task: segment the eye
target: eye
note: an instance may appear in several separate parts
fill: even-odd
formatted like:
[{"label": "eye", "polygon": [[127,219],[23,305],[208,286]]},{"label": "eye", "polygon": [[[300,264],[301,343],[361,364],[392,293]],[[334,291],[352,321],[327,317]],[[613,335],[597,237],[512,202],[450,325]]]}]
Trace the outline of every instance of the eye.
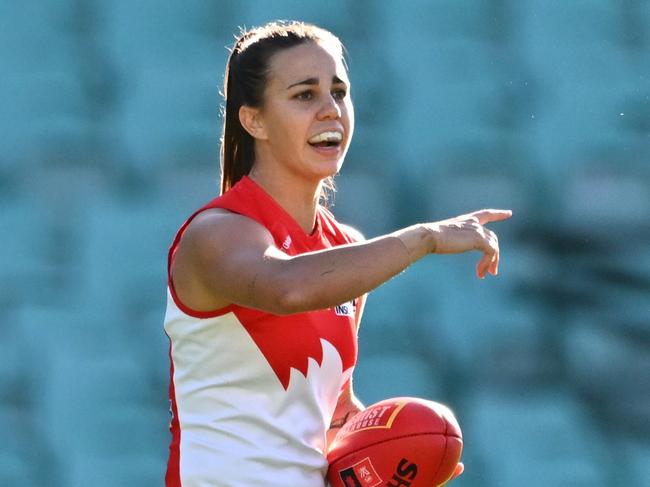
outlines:
[{"label": "eye", "polygon": [[332,91],[332,95],[335,99],[339,100],[343,100],[347,94],[347,91],[344,89],[336,89]]},{"label": "eye", "polygon": [[307,90],[299,93],[294,96],[295,99],[303,101],[307,101],[311,100],[314,96],[314,95],[312,90]]}]

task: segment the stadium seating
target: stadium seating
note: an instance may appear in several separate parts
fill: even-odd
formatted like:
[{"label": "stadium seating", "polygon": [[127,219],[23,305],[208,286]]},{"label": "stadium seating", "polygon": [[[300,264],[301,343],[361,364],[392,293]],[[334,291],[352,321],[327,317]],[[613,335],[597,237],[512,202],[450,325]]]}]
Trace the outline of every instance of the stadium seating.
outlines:
[{"label": "stadium seating", "polygon": [[425,359],[407,351],[397,351],[374,355],[362,354],[354,375],[354,388],[360,399],[364,404],[369,405],[386,398],[402,396],[419,397],[424,397],[445,402],[441,380],[436,375],[429,362]]},{"label": "stadium seating", "polygon": [[650,467],[648,464],[647,459],[650,454],[650,450],[646,441],[632,440],[623,440],[616,445],[617,449],[616,458],[620,460],[622,467],[618,469],[615,475],[613,475],[617,482],[624,483],[634,483],[641,479],[646,479],[650,478]]},{"label": "stadium seating", "polygon": [[607,423],[634,435],[645,435],[648,431],[650,404],[648,398],[650,394],[650,360],[647,353],[648,330],[631,330],[625,326],[626,322],[603,322],[585,314],[574,317],[568,324],[564,339],[564,355],[569,378],[577,391],[593,402],[603,416],[608,418]]},{"label": "stadium seating", "polygon": [[0,484],[5,485],[37,485],[45,479],[41,475],[42,469],[47,465],[49,460],[40,447],[37,432],[33,430],[26,412],[23,408],[1,405],[0,410],[0,426],[5,436],[5,440],[0,446]]},{"label": "stadium seating", "polygon": [[392,184],[388,177],[384,176],[379,172],[368,173],[355,167],[345,168],[342,175],[335,179],[336,192],[333,196],[331,208],[339,220],[359,230],[368,239],[390,231],[395,225],[395,209],[393,193],[387,190]]},{"label": "stadium seating", "polygon": [[646,485],[648,480],[650,293],[650,103],[650,2],[644,0],[413,1],[400,2],[208,1],[164,2],[28,0],[0,3],[1,112],[0,191],[0,326],[2,330],[0,381],[0,484],[29,487],[156,486],[162,483],[168,443],[168,342],[161,326],[166,297],[166,252],[174,233],[189,213],[219,193],[220,93],[227,54],[239,26],[254,26],[278,18],[301,18],[331,28],[348,46],[356,119],[355,137],[338,180],[333,213],[371,237],[423,220],[440,219],[484,207],[513,208],[513,220],[491,225],[500,236],[502,259],[499,277],[477,280],[473,272],[480,254],[427,257],[370,294],[359,335],[360,354],[353,384],[365,404],[390,396],[419,395],[452,405],[465,432],[465,472],[453,486]]},{"label": "stadium seating", "polygon": [[516,486],[520,485],[543,486],[550,482],[581,486],[605,486],[607,461],[596,431],[590,425],[591,419],[583,407],[569,395],[556,389],[552,392],[537,391],[523,391],[512,394],[494,391],[480,391],[467,402],[464,417],[465,438],[472,437],[477,444],[472,449],[485,467],[482,473],[481,483],[488,485]]}]

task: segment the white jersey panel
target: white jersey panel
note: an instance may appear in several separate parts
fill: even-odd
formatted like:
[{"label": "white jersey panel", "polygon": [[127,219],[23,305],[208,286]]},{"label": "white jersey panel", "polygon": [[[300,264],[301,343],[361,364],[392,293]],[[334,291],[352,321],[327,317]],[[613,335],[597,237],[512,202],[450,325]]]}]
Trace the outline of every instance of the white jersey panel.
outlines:
[{"label": "white jersey panel", "polygon": [[321,366],[310,357],[306,376],[296,369],[291,370],[290,382],[286,390],[264,356],[243,325],[232,312],[209,318],[190,317],[178,308],[169,292],[165,328],[171,342],[171,357],[174,370],[173,379],[176,407],[180,429],[180,474],[182,487],[273,487],[277,486],[324,487],[327,464],[323,454],[326,433],[342,386],[352,374],[352,367],[344,372],[341,357],[333,345],[322,339],[323,357]]}]

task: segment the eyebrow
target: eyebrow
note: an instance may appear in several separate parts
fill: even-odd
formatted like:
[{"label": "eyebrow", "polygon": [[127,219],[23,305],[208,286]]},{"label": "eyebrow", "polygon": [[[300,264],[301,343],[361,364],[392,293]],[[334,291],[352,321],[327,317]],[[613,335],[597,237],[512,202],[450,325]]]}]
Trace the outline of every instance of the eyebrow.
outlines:
[{"label": "eyebrow", "polygon": [[[319,79],[314,77],[312,77],[292,84],[287,87],[287,89],[289,89],[296,86],[303,85],[318,85],[319,83]],[[333,76],[332,80],[333,84],[344,84],[346,83],[337,76]]]}]

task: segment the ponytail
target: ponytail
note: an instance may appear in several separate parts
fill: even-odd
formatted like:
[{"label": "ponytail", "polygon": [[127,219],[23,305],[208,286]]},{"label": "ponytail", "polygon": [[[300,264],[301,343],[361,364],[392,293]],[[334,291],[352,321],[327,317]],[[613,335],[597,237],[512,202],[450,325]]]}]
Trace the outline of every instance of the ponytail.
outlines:
[{"label": "ponytail", "polygon": [[243,104],[241,88],[236,77],[236,69],[232,69],[237,55],[236,45],[230,55],[224,80],[225,112],[220,154],[221,164],[221,194],[225,193],[238,181],[251,170],[254,160],[254,141],[252,136],[244,129],[239,120],[239,109]]}]

